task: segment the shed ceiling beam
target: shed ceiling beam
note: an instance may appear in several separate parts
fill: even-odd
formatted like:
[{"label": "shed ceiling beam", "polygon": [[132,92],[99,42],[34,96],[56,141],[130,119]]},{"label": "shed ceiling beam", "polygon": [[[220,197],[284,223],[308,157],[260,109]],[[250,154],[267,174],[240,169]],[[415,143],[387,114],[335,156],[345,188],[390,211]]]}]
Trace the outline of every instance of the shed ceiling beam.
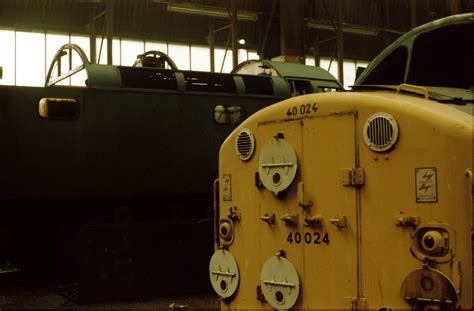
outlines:
[{"label": "shed ceiling beam", "polygon": [[449,12],[452,15],[459,14],[460,12],[460,1],[458,0],[447,0],[447,1]]},{"label": "shed ceiling beam", "polygon": [[305,47],[304,40],[305,36],[304,13],[305,0],[294,0],[290,1],[286,0],[280,0],[280,51],[279,55],[285,57],[285,61],[296,62],[303,62],[305,55]]},{"label": "shed ceiling beam", "polygon": [[96,64],[96,58],[97,60],[96,53],[96,21],[94,18],[89,25],[89,31],[90,51],[90,63],[95,64]]},{"label": "shed ceiling beam", "polygon": [[261,45],[260,46],[258,54],[259,54],[261,59],[263,59],[264,51],[268,37],[269,34],[273,23],[273,20],[278,2],[278,0],[272,0],[272,6],[270,14],[268,17],[267,23],[265,29]]},{"label": "shed ceiling beam", "polygon": [[238,12],[237,9],[236,0],[231,0],[231,22],[232,28],[231,26],[232,36],[232,58],[233,68],[236,68],[238,64],[238,30],[237,16]]},{"label": "shed ceiling beam", "polygon": [[[373,27],[344,23],[343,21],[342,26],[342,31],[345,33],[349,33],[361,35],[373,36],[377,36],[381,32],[385,32],[397,34],[404,34],[405,32],[393,29]],[[334,31],[334,25],[330,21],[324,20],[319,20],[311,19],[306,23],[306,27],[314,29],[323,30]]]},{"label": "shed ceiling beam", "polygon": [[112,66],[113,62],[113,54],[112,50],[113,44],[113,0],[106,0],[106,26],[107,48],[107,64]]},{"label": "shed ceiling beam", "polygon": [[416,27],[417,23],[416,18],[417,20],[416,11],[417,11],[416,6],[416,0],[411,0],[410,3],[410,16],[411,28],[412,28]]},{"label": "shed ceiling beam", "polygon": [[[209,6],[197,5],[185,3],[167,3],[167,11],[170,12],[186,14],[191,15],[195,15],[212,17],[217,18],[223,18],[228,19],[229,15],[228,11],[222,7]],[[257,12],[245,11],[239,10],[237,14],[237,19],[241,21],[255,21],[259,18]],[[156,0],[152,0],[152,2],[157,2]]]},{"label": "shed ceiling beam", "polygon": [[343,43],[343,0],[337,0],[336,7],[337,5],[337,52],[338,68],[338,72],[339,80],[341,84],[344,84],[343,72],[343,58],[344,60],[343,51],[344,53]]}]

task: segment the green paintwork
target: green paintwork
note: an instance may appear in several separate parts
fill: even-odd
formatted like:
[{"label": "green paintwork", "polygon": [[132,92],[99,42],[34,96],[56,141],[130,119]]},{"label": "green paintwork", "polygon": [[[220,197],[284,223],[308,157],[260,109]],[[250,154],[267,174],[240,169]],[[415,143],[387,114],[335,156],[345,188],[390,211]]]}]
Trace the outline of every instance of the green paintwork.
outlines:
[{"label": "green paintwork", "polygon": [[416,37],[423,33],[431,31],[440,27],[457,24],[472,23],[474,19],[474,13],[466,13],[464,14],[454,15],[443,18],[424,24],[409,31],[395,41],[386,48],[373,59],[365,70],[361,74],[356,80],[354,85],[359,85],[364,84],[364,81],[369,74],[393,51],[400,46],[406,46],[410,52],[410,50]]}]

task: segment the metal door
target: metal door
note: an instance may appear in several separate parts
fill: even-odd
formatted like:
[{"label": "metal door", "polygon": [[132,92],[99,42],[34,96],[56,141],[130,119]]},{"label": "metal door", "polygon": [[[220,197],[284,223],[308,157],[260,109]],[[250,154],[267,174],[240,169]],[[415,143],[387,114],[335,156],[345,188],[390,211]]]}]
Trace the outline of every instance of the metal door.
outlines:
[{"label": "metal door", "polygon": [[356,122],[356,113],[348,112],[304,119],[302,136],[303,152],[303,164],[301,170],[301,179],[303,183],[299,185],[300,209],[302,213],[302,226],[298,230],[301,234],[300,243],[294,239],[293,245],[299,248],[304,254],[304,260],[303,269],[300,273],[304,274],[302,308],[313,307],[326,309],[339,308],[343,309],[361,306],[358,296],[358,222],[357,183],[363,183],[363,176],[354,176],[357,167]]}]

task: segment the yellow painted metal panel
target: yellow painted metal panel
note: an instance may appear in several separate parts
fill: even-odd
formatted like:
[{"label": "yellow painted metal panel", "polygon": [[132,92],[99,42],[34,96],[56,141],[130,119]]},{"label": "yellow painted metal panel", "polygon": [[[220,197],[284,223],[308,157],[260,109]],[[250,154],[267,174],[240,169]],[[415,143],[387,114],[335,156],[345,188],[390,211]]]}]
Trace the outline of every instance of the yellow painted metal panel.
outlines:
[{"label": "yellow painted metal panel", "polygon": [[[313,201],[312,207],[306,209],[302,212],[306,215],[315,214],[322,214],[324,224],[320,227],[304,227],[304,236],[309,238],[305,240],[304,249],[301,253],[304,258],[303,306],[308,309],[316,307],[326,309],[334,308],[343,309],[351,308],[351,299],[357,297],[357,239],[358,225],[356,192],[358,188],[352,187],[345,187],[342,182],[341,173],[343,168],[352,168],[356,166],[356,152],[355,137],[356,113],[348,111],[343,113],[337,114],[322,115],[304,120],[303,135],[303,158],[304,162],[301,171],[304,188],[305,201]],[[336,216],[345,217],[345,227],[339,227],[329,221]]]}]

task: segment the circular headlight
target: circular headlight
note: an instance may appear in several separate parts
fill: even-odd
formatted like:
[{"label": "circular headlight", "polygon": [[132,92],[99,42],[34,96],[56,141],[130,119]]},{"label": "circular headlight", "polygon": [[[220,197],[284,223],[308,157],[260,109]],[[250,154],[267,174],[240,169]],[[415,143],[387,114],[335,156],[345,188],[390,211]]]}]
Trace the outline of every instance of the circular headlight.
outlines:
[{"label": "circular headlight", "polygon": [[443,236],[442,233],[436,230],[429,230],[423,234],[421,238],[421,242],[422,250],[428,254],[433,255],[438,254],[445,249],[446,244]]},{"label": "circular headlight", "polygon": [[232,226],[229,221],[224,221],[222,222],[221,222],[219,230],[220,237],[224,240],[228,242],[232,240]]}]

